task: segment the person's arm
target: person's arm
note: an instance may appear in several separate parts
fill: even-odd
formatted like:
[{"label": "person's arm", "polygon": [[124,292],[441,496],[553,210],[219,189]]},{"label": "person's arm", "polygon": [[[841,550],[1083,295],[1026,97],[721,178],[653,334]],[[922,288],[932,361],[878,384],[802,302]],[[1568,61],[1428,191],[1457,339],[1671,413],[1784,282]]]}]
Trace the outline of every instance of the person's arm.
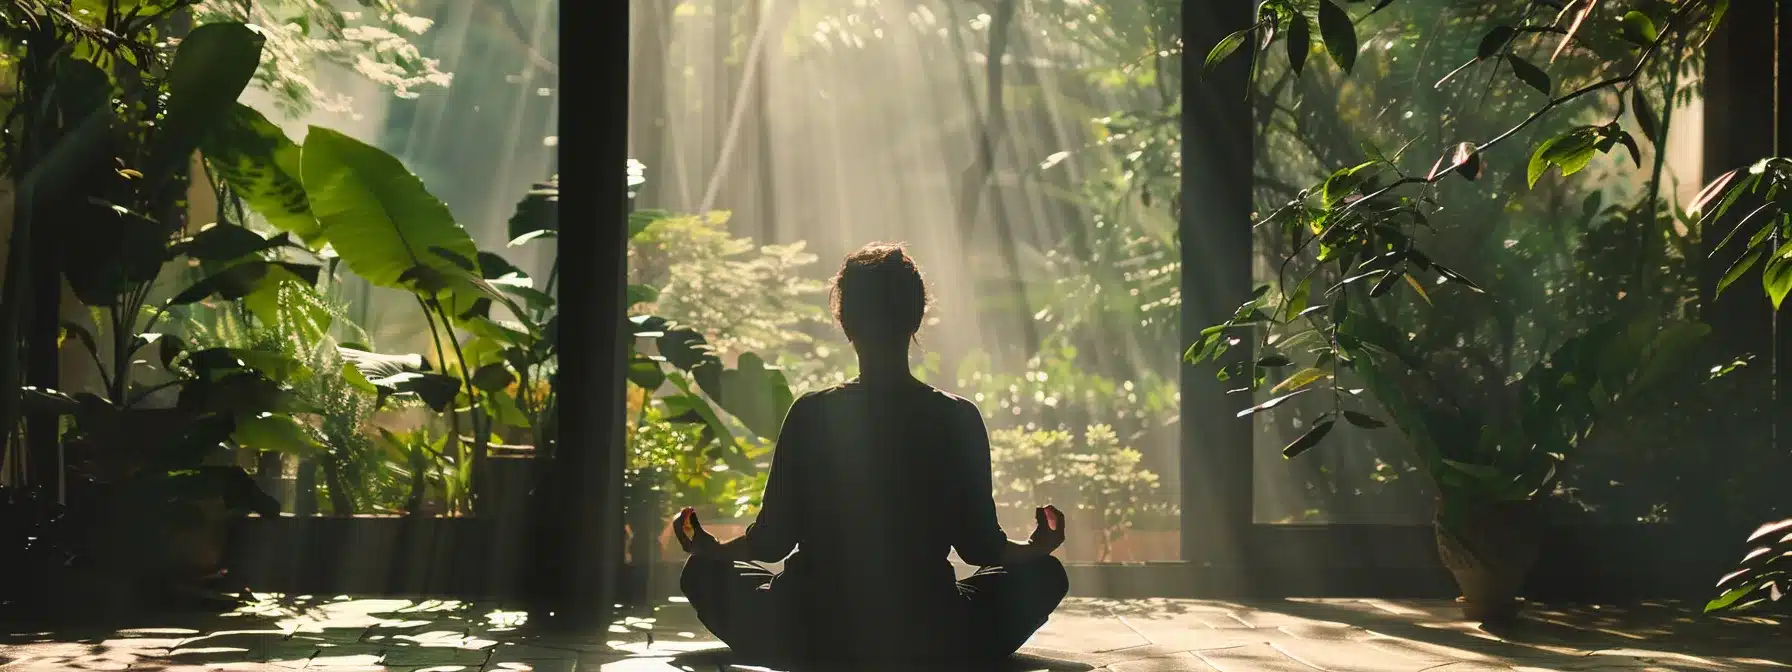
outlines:
[{"label": "person's arm", "polygon": [[971,565],[986,566],[1019,564],[1050,553],[1050,548],[1008,539],[998,522],[993,494],[993,481],[990,446],[986,427],[980,412],[974,405],[967,402],[960,407],[959,431],[968,445],[959,453],[964,458],[958,469],[959,496],[963,502],[959,513],[961,522],[954,546],[961,560]]},{"label": "person's arm", "polygon": [[742,536],[719,545],[715,556],[725,560],[775,562],[786,558],[798,543],[800,507],[796,491],[801,469],[800,456],[814,431],[808,409],[812,403],[806,395],[794,401],[781,427],[759,513],[755,521]]}]

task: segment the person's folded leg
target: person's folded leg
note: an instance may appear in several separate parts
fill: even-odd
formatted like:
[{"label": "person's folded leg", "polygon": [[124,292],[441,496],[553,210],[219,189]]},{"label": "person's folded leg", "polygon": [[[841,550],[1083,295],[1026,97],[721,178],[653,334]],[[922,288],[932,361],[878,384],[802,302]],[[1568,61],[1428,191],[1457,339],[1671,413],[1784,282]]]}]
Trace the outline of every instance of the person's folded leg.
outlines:
[{"label": "person's folded leg", "polygon": [[960,582],[960,590],[967,598],[975,630],[972,643],[974,655],[984,658],[1002,658],[1013,654],[1043,626],[1068,592],[1068,578],[1064,565],[1054,557],[1046,556],[1037,560],[1010,566],[986,567]]},{"label": "person's folded leg", "polygon": [[681,590],[706,628],[741,657],[758,659],[777,658],[784,654],[783,638],[785,634],[780,626],[783,609],[771,588],[776,575],[757,563],[724,561],[693,556],[687,560],[680,578]]}]

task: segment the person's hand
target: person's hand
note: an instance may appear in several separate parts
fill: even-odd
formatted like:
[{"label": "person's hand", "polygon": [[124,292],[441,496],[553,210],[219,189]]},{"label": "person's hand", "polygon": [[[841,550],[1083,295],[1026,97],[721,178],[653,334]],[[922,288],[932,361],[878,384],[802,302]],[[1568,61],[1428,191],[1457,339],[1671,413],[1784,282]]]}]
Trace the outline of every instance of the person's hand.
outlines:
[{"label": "person's hand", "polygon": [[1029,539],[1029,544],[1040,547],[1044,553],[1048,554],[1060,547],[1065,541],[1065,526],[1063,513],[1054,506],[1049,505],[1036,508],[1036,528]]},{"label": "person's hand", "polygon": [[673,520],[673,529],[682,549],[692,555],[703,555],[719,548],[720,544],[715,537],[703,529],[694,508],[686,507]]}]

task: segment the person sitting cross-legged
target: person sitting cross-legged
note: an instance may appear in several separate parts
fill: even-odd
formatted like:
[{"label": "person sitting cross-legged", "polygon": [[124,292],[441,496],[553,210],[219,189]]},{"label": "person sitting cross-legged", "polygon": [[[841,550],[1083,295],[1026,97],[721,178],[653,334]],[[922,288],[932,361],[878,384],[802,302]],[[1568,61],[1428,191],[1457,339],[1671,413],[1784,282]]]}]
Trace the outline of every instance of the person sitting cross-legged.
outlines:
[{"label": "person sitting cross-legged", "polygon": [[[776,665],[829,664],[825,669],[853,669],[880,663],[978,664],[1010,657],[1043,625],[1069,591],[1065,567],[1051,554],[1066,538],[1062,513],[1050,505],[1036,509],[1036,528],[1027,542],[1010,541],[998,524],[993,496],[989,441],[982,414],[972,402],[931,387],[911,375],[907,357],[928,305],[928,292],[918,268],[901,245],[872,244],[848,256],[833,284],[832,312],[859,355],[860,375],[847,383],[801,396],[790,408],[777,443],[759,515],[743,536],[722,543],[704,529],[694,510],[686,508],[673,521],[675,535],[690,556],[681,575],[681,588],[702,622],[743,660]],[[962,561],[982,569],[959,581],[947,556],[954,548]],[[776,575],[757,563],[781,561],[785,569]]]}]

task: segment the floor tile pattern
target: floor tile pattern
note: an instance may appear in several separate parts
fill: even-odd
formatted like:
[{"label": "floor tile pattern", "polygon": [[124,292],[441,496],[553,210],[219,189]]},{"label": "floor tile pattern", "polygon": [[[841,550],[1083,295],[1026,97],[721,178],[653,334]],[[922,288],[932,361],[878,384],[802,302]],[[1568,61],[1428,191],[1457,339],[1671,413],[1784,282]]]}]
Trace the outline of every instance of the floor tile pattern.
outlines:
[{"label": "floor tile pattern", "polygon": [[[1532,605],[1523,621],[1506,629],[1487,629],[1461,621],[1455,604],[1440,601],[1311,599],[1250,602],[1074,599],[1068,601],[1009,667],[1009,672],[1492,672],[1792,669],[1792,630],[1775,620],[1757,617],[1703,617],[1685,606],[1668,603],[1589,606]],[[10,627],[0,631],[0,671],[126,670],[133,672],[526,672],[649,672],[741,670],[699,624],[688,606],[677,601],[626,615],[603,631],[579,635],[535,633],[526,614],[492,605],[443,600],[264,595],[249,606],[228,614],[173,615],[129,627],[79,629]]]}]

